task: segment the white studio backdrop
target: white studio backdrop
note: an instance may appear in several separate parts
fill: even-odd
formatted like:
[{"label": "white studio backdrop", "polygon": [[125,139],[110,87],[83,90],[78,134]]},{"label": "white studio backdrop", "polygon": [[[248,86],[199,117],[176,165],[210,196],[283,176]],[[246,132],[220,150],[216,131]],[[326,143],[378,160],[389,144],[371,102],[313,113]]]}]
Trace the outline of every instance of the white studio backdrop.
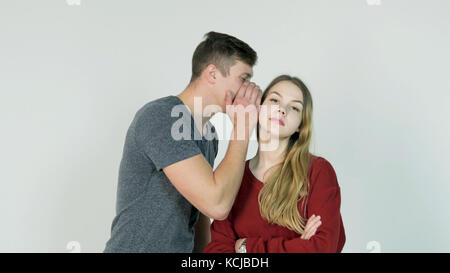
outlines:
[{"label": "white studio backdrop", "polygon": [[[126,132],[137,110],[152,99],[180,93],[189,82],[192,53],[204,34],[212,30],[233,35],[249,43],[260,55],[252,78],[264,89],[276,75],[287,73],[300,77],[310,87],[314,103],[314,131],[312,152],[329,160],[336,170],[342,193],[341,210],[347,237],[344,252],[450,252],[450,176],[448,170],[450,159],[450,128],[449,121],[450,84],[448,79],[450,68],[450,1],[368,0],[191,1],[31,0],[0,0],[0,118],[1,122],[0,203],[0,252],[102,252],[110,234],[111,223],[114,216],[118,173]],[[220,134],[230,128],[224,115],[218,114],[212,120]],[[228,143],[221,141],[215,166],[223,158]],[[255,154],[257,147],[252,141],[247,158]]]}]

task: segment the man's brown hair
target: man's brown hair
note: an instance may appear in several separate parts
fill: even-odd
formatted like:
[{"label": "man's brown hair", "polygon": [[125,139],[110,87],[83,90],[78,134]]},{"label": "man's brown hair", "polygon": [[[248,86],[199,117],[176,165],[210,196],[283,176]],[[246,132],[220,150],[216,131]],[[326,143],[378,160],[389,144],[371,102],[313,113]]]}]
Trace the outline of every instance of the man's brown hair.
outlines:
[{"label": "man's brown hair", "polygon": [[198,45],[194,52],[192,60],[192,74],[190,82],[195,81],[201,74],[204,69],[210,64],[214,64],[219,70],[223,76],[228,76],[230,67],[234,65],[239,60],[253,67],[256,63],[257,59],[257,53],[246,43],[232,36],[225,34],[211,31],[205,34],[205,40]]}]

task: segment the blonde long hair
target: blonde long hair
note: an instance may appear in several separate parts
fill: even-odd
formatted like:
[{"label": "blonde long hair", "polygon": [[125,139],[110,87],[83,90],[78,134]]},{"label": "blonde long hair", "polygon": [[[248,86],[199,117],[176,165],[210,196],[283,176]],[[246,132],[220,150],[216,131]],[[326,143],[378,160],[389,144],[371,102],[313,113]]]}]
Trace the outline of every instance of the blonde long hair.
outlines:
[{"label": "blonde long hair", "polygon": [[[262,102],[266,99],[269,90],[277,83],[283,81],[288,81],[299,87],[303,95],[303,103],[302,118],[299,132],[295,132],[290,138],[285,153],[285,158],[284,162],[274,166],[267,171],[274,170],[265,183],[258,196],[259,207],[261,216],[271,224],[276,224],[285,227],[298,233],[303,234],[307,220],[302,217],[299,211],[298,202],[302,200],[303,215],[306,215],[306,208],[310,185],[309,186],[308,173],[310,162],[310,156],[309,149],[312,132],[312,112],[313,108],[311,95],[307,87],[299,78],[286,75],[280,75],[272,81],[263,93]],[[257,135],[259,140],[259,125]]]}]

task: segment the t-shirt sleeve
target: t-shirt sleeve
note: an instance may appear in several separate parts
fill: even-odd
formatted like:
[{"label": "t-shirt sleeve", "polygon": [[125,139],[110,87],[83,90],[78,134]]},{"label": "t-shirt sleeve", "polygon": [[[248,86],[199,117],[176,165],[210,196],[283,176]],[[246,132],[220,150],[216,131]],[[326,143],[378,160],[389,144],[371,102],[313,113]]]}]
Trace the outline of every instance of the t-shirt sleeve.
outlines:
[{"label": "t-shirt sleeve", "polygon": [[172,107],[169,105],[151,105],[143,109],[139,116],[136,117],[135,131],[136,143],[142,149],[145,154],[154,164],[158,171],[177,162],[190,158],[201,153],[201,151],[192,137],[191,130],[191,118],[189,112],[185,111],[174,111],[177,116],[172,116]]},{"label": "t-shirt sleeve", "polygon": [[214,126],[211,127],[214,129],[212,129],[214,133],[213,145],[214,149],[214,158],[218,157],[217,156],[219,147],[218,146],[218,139],[216,131]]}]

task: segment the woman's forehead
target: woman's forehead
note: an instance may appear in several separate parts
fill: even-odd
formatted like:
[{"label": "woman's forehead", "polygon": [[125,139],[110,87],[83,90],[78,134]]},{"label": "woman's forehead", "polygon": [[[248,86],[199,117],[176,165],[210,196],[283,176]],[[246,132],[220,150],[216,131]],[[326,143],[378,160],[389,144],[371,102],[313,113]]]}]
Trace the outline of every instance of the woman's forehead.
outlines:
[{"label": "woman's forehead", "polygon": [[281,81],[276,84],[270,88],[269,92],[268,90],[268,95],[274,94],[279,96],[285,99],[292,100],[299,100],[303,101],[303,95],[301,90],[298,86],[291,82],[287,81]]}]

